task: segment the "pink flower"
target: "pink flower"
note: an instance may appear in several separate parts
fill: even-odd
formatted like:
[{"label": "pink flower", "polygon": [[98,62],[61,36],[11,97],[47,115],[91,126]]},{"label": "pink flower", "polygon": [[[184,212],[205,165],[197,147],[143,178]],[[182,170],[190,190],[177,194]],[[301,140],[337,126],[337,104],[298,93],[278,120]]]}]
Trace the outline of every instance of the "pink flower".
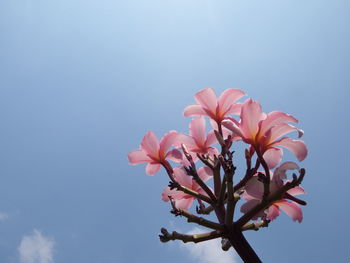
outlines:
[{"label": "pink flower", "polygon": [[183,134],[179,135],[179,139],[178,142],[185,144],[189,152],[196,153],[205,154],[209,153],[214,154],[218,154],[217,148],[211,147],[211,145],[217,142],[215,135],[213,130],[206,134],[206,126],[204,117],[198,117],[192,119],[189,126],[189,130],[190,136]]},{"label": "pink flower", "polygon": [[[282,199],[275,202],[268,208],[264,211],[262,211],[256,215],[253,219],[266,216],[268,219],[273,220],[280,215],[280,210],[282,210],[290,217],[295,221],[301,222],[303,218],[301,207],[296,202],[292,201],[287,201],[286,199]],[[258,176],[256,175],[246,184],[245,188],[245,192],[242,197],[248,201],[241,206],[241,212],[246,213],[252,209],[255,206],[261,202],[263,195],[264,191],[264,187],[263,183],[258,180]],[[286,178],[286,170],[300,170],[299,166],[293,162],[285,162],[280,166],[275,169],[274,173],[271,172],[270,191],[271,196],[287,182],[282,180]],[[293,196],[305,193],[303,187],[298,186],[289,190],[285,196],[285,198],[289,198],[296,199]]]},{"label": "pink flower", "polygon": [[307,149],[305,143],[300,140],[296,140],[286,137],[279,139],[281,137],[293,131],[298,131],[299,138],[303,135],[303,131],[287,123],[290,122],[299,122],[293,116],[279,111],[273,111],[268,114],[262,113],[261,105],[256,101],[249,99],[243,103],[240,115],[241,120],[239,122],[232,118],[222,121],[223,125],[241,137],[244,142],[251,144],[255,151],[261,154],[270,168],[274,167],[281,161],[283,153],[281,149],[275,146],[279,146],[283,147],[291,151],[298,159],[300,161],[304,160],[307,155]]},{"label": "pink flower", "polygon": [[190,105],[185,108],[184,112],[184,116],[208,116],[212,119],[219,123],[229,114],[236,114],[236,115],[240,113],[240,104],[232,104],[245,95],[243,91],[236,89],[228,89],[223,92],[217,100],[215,92],[211,88],[207,88],[195,94],[195,98],[198,104]]},{"label": "pink flower", "polygon": [[[162,200],[168,202],[170,201],[169,196],[170,196],[174,199],[176,208],[181,209],[188,210],[193,202],[196,198],[190,195],[184,193],[175,189],[170,190],[170,187],[166,187],[162,193]],[[175,167],[174,170],[174,175],[175,179],[180,185],[197,192],[203,195],[208,196],[204,190],[197,184],[195,180],[193,180],[191,176],[187,175],[183,167]],[[212,172],[210,168],[206,167],[202,167],[197,171],[200,178],[205,182],[211,178]]]},{"label": "pink flower", "polygon": [[182,159],[182,155],[179,151],[175,149],[168,151],[171,146],[175,144],[179,134],[175,131],[171,131],[164,136],[159,142],[154,132],[150,131],[146,133],[141,143],[140,149],[132,151],[128,154],[128,159],[130,164],[134,165],[146,162],[147,164],[146,169],[146,173],[151,176],[152,176],[159,171],[161,165],[165,165],[166,159],[172,160],[179,163]]}]

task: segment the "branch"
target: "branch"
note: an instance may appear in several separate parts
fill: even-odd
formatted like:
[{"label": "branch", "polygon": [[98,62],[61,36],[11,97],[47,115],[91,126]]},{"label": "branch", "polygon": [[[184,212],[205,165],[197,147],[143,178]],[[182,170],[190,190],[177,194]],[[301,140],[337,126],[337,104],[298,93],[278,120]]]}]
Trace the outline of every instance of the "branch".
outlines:
[{"label": "branch", "polygon": [[269,227],[268,226],[270,222],[270,220],[266,219],[263,220],[259,222],[253,222],[245,224],[242,228],[241,231],[253,230],[257,231],[261,228],[265,227]]},{"label": "branch", "polygon": [[260,162],[257,158],[255,167],[251,169],[248,167],[246,171],[246,173],[242,180],[237,184],[234,187],[234,192],[235,192],[246,185],[246,184],[253,176],[257,171],[260,165]]},{"label": "branch", "polygon": [[205,241],[217,238],[222,236],[222,232],[218,231],[214,231],[206,233],[200,234],[189,235],[185,234],[181,234],[175,231],[171,233],[168,232],[167,229],[163,228],[162,227],[161,232],[163,234],[159,235],[159,237],[161,242],[167,242],[171,240],[180,240],[185,243],[189,242],[193,242],[196,243]]},{"label": "branch", "polygon": [[237,227],[241,228],[259,212],[264,209],[270,205],[274,202],[282,199],[284,194],[289,190],[301,184],[302,181],[305,175],[305,169],[302,168],[300,171],[300,174],[298,178],[294,173],[293,176],[293,180],[289,182],[288,182],[279,189],[276,192],[265,199],[262,200],[262,202],[254,207],[240,218],[236,223]]},{"label": "branch", "polygon": [[208,203],[216,203],[217,201],[216,197],[215,196],[210,189],[202,180],[199,176],[197,172],[196,167],[193,160],[192,156],[189,153],[185,145],[183,144],[181,144],[183,151],[188,161],[190,162],[190,166],[188,167],[184,167],[184,168],[189,176],[190,174],[193,178],[201,188],[205,191],[212,201]]},{"label": "branch", "polygon": [[224,231],[224,227],[220,224],[207,220],[201,217],[198,217],[192,214],[185,210],[176,208],[174,200],[170,197],[169,197],[173,208],[170,212],[176,216],[183,216],[187,218],[187,222],[192,223],[196,223],[203,226],[216,230]]},{"label": "branch", "polygon": [[174,189],[174,188],[185,193],[190,195],[196,198],[206,202],[210,204],[213,204],[213,202],[210,198],[199,193],[186,187],[181,185],[177,182],[176,181],[174,182],[169,182],[169,185],[170,189]]}]

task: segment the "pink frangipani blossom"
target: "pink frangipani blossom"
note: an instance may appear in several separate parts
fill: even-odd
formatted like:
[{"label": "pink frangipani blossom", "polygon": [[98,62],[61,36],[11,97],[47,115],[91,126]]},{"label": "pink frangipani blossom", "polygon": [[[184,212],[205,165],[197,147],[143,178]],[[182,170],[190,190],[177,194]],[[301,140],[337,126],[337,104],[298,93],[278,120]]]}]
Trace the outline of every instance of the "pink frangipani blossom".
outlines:
[{"label": "pink frangipani blossom", "polygon": [[223,125],[232,131],[237,135],[241,137],[243,141],[251,145],[256,152],[262,155],[269,167],[270,168],[274,168],[281,161],[283,153],[281,149],[276,147],[277,146],[283,147],[289,150],[301,161],[305,159],[307,155],[307,149],[305,143],[300,140],[295,140],[287,137],[279,138],[293,131],[297,131],[300,138],[303,134],[303,131],[287,123],[299,121],[292,116],[278,111],[273,111],[268,114],[262,113],[261,105],[256,101],[249,99],[243,103],[240,115],[240,121],[230,118],[223,121]]},{"label": "pink frangipani blossom", "polygon": [[130,164],[135,165],[141,163],[147,163],[146,169],[146,173],[151,176],[158,172],[161,166],[166,164],[166,159],[168,159],[177,162],[181,162],[182,158],[181,152],[175,149],[169,151],[170,147],[176,144],[177,139],[179,135],[176,131],[169,131],[159,142],[156,136],[153,131],[148,131],[141,142],[140,149],[129,152],[128,159]]},{"label": "pink frangipani blossom", "polygon": [[[297,186],[288,191],[283,198],[283,199],[275,201],[270,207],[263,211],[255,215],[253,219],[262,218],[266,216],[269,220],[273,220],[280,215],[280,210],[282,210],[290,217],[295,221],[301,222],[303,218],[302,211],[300,206],[297,202],[286,200],[289,199],[297,199],[293,196],[305,193],[303,187]],[[246,213],[255,206],[260,203],[263,197],[264,191],[264,186],[262,182],[258,178],[257,174],[252,177],[245,187],[245,191],[243,197],[247,202],[241,206],[241,212]],[[286,179],[286,170],[300,170],[299,166],[293,162],[285,162],[275,169],[274,173],[270,172],[271,176],[270,187],[270,195],[272,195],[282,187],[287,181],[283,181],[283,179]]]},{"label": "pink frangipani blossom", "polygon": [[[176,208],[181,209],[188,210],[193,202],[196,198],[181,191],[177,191],[176,189],[170,189],[170,187],[166,187],[162,193],[162,200],[168,202],[170,201],[169,196],[175,201]],[[192,179],[192,177],[188,175],[182,166],[174,168],[174,177],[177,182],[182,186],[206,196],[208,196],[206,192],[198,185],[196,181]],[[198,175],[204,183],[212,177],[212,170],[207,167],[203,167],[198,169]]]},{"label": "pink frangipani blossom", "polygon": [[219,123],[229,114],[233,114],[238,115],[240,112],[240,104],[233,104],[246,94],[242,91],[237,89],[226,89],[217,99],[215,92],[211,88],[207,88],[202,90],[195,94],[195,100],[199,103],[187,106],[184,111],[184,116],[208,116],[212,119]]},{"label": "pink frangipani blossom", "polygon": [[204,117],[196,117],[191,120],[189,127],[189,135],[185,135],[183,134],[179,135],[178,142],[184,143],[190,153],[209,154],[207,153],[214,154],[218,154],[217,149],[210,146],[218,141],[217,140],[213,130],[206,134],[206,125]]}]

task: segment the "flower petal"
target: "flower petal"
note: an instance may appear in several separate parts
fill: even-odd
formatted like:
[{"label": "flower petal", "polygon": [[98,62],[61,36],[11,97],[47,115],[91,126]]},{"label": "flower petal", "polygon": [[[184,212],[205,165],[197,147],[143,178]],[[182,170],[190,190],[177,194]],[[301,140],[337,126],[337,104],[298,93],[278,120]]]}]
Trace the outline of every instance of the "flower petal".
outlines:
[{"label": "flower petal", "polygon": [[242,90],[236,89],[226,89],[220,96],[218,100],[219,109],[221,113],[225,114],[229,111],[232,104],[239,99],[245,95],[245,94]]},{"label": "flower petal", "polygon": [[192,185],[193,185],[192,181],[193,181],[192,177],[188,175],[187,174],[183,167],[177,167],[175,168],[174,169],[174,176],[176,180],[179,184],[188,188],[192,189]]},{"label": "flower petal", "polygon": [[263,155],[263,157],[267,164],[269,168],[270,169],[271,169],[277,166],[280,162],[282,160],[283,152],[281,149],[273,147],[270,147]]},{"label": "flower petal", "polygon": [[303,194],[305,194],[305,192],[304,188],[300,186],[297,186],[287,191],[287,193],[293,196]]},{"label": "flower petal", "polygon": [[161,165],[157,163],[156,164],[150,163],[149,162],[146,166],[146,173],[151,176],[154,176],[160,169]]},{"label": "flower petal", "polygon": [[177,147],[181,147],[181,144],[185,144],[186,147],[190,149],[191,148],[196,148],[197,146],[195,141],[191,136],[183,134],[179,134],[176,141],[174,146]]},{"label": "flower petal", "polygon": [[277,111],[273,111],[269,113],[268,112],[266,119],[261,122],[260,127],[260,134],[262,135],[266,133],[271,127],[276,125],[279,124],[289,122],[293,122],[297,123],[299,121],[291,115],[281,112]]},{"label": "flower petal", "polygon": [[202,181],[205,182],[210,179],[213,175],[213,174],[212,170],[208,167],[204,166],[206,167],[203,167],[199,168],[197,172]]},{"label": "flower petal", "polygon": [[190,198],[192,197],[188,198],[184,198],[175,200],[175,204],[176,208],[186,210],[188,210],[192,204],[194,200],[194,198]]},{"label": "flower petal", "polygon": [[239,123],[235,120],[231,118],[230,118],[222,121],[222,125],[234,133],[234,135],[237,135],[241,137],[244,137],[239,126]]},{"label": "flower petal", "polygon": [[[250,140],[254,141],[257,134],[259,130],[259,123],[265,116],[265,115],[262,111],[260,103],[251,99],[249,99],[243,103],[241,113],[241,122],[239,126],[241,131],[241,132],[246,140]],[[230,129],[227,125],[226,127]]]},{"label": "flower petal", "polygon": [[226,115],[230,114],[235,115],[240,115],[242,106],[242,103],[235,103],[237,104],[232,104],[226,112]]},{"label": "flower petal", "polygon": [[286,124],[281,124],[274,126],[270,129],[269,140],[271,142],[272,142],[281,137],[291,132],[296,131],[298,132],[298,138],[302,137],[303,133],[304,133],[303,130],[297,128],[291,125],[284,123]]},{"label": "flower petal", "polygon": [[[240,211],[245,214],[255,207],[256,205],[260,204],[260,200],[253,199],[248,201],[241,206]],[[264,216],[264,212],[263,210],[259,212],[251,219],[255,220],[259,218],[260,217]]]},{"label": "flower petal", "polygon": [[205,143],[206,137],[206,132],[205,130],[206,126],[204,117],[200,117],[196,118],[193,118],[189,126],[190,134],[195,141],[196,143],[199,147],[203,147]]},{"label": "flower petal", "polygon": [[282,139],[272,144],[275,146],[281,146],[289,150],[296,156],[299,161],[303,161],[306,158],[307,154],[307,148],[304,142],[300,140],[294,140],[290,138],[282,138]]},{"label": "flower petal", "polygon": [[217,139],[213,130],[211,131],[207,134],[206,142],[205,140],[205,146],[208,147],[217,142]]},{"label": "flower petal", "polygon": [[267,210],[267,218],[271,220],[272,221],[281,214],[280,213],[278,206],[275,205],[276,203],[272,204]]},{"label": "flower petal", "polygon": [[166,154],[169,148],[177,143],[179,137],[179,133],[173,130],[165,134],[161,139],[159,144],[160,144],[159,152],[159,156],[165,157]]},{"label": "flower petal", "polygon": [[247,194],[254,198],[259,199],[261,199],[263,195],[264,191],[264,186],[262,182],[260,180],[259,182],[258,176],[253,176],[247,183],[245,187]]},{"label": "flower petal", "polygon": [[214,114],[216,113],[217,101],[217,99],[214,91],[210,88],[207,88],[195,94],[195,98],[198,103],[199,104],[205,109],[206,109]]},{"label": "flower petal", "polygon": [[170,201],[169,196],[171,196],[174,200],[183,198],[184,197],[184,193],[181,191],[177,191],[179,190],[173,189],[171,191],[170,187],[165,187],[162,193],[161,198],[163,201],[168,202]]},{"label": "flower petal", "polygon": [[168,159],[175,162],[179,163],[182,162],[183,158],[183,157],[182,153],[178,150],[176,149],[174,149],[170,151],[166,154],[166,159]]},{"label": "flower petal", "polygon": [[294,162],[285,162],[275,169],[274,174],[274,176],[275,180],[277,178],[280,180],[286,179],[287,178],[286,171],[289,170],[300,170],[300,167]]},{"label": "flower petal", "polygon": [[159,143],[157,138],[154,132],[152,131],[150,131],[146,133],[141,143],[141,149],[145,151],[145,153],[149,155],[154,158],[158,159],[159,157]]},{"label": "flower petal", "polygon": [[203,109],[201,105],[195,104],[194,105],[190,105],[185,108],[183,114],[186,117],[196,115],[204,116],[208,114],[203,110]]},{"label": "flower petal", "polygon": [[284,211],[287,215],[293,219],[293,221],[298,221],[300,224],[303,218],[302,211],[302,210],[300,206],[296,203],[294,202],[290,202],[283,200],[282,200],[275,203],[278,207]]},{"label": "flower petal", "polygon": [[145,162],[148,162],[152,161],[143,150],[135,150],[130,152],[129,151],[128,156],[129,164],[134,165]]}]

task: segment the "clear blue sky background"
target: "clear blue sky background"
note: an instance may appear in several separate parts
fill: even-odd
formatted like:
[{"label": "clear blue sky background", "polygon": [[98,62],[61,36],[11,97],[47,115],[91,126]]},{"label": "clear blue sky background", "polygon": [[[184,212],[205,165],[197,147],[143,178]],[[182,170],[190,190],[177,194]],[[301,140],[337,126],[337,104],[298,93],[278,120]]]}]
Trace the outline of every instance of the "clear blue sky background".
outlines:
[{"label": "clear blue sky background", "polygon": [[349,189],[350,181],[348,169],[349,144],[350,24],[350,2],[346,0],[253,0],[249,1],[217,0],[151,0],[147,1],[125,0],[1,0],[0,6],[0,212],[4,215],[0,223],[0,263],[19,263],[19,246],[23,236],[31,235],[35,229],[54,242],[54,263],[181,262],[197,262],[177,243],[160,244],[157,236],[161,227],[189,231],[194,227],[168,213],[169,206],[160,200],[161,191],[168,181],[164,173],[149,178],[144,172],[144,165],[134,167],[128,165],[126,156],[129,151],[137,148],[144,134],[153,129],[159,136],[171,129],[187,132],[188,119],[181,116],[183,108],[194,101],[193,96],[200,89],[211,86],[219,93],[228,88],[240,88],[262,103],[265,111],[280,110],[293,114],[301,121],[299,127],[305,130],[305,140],[309,148],[309,156],[302,164],[307,170],[304,186],[308,193],[304,199],[310,204],[304,208],[304,220],[302,224],[295,223],[283,215],[267,229],[246,235],[264,262],[350,262],[349,211]]}]

